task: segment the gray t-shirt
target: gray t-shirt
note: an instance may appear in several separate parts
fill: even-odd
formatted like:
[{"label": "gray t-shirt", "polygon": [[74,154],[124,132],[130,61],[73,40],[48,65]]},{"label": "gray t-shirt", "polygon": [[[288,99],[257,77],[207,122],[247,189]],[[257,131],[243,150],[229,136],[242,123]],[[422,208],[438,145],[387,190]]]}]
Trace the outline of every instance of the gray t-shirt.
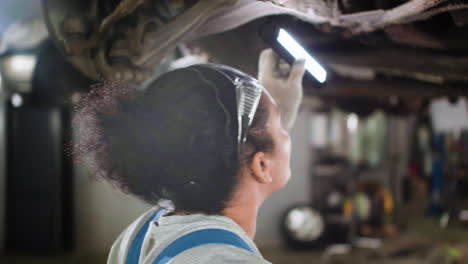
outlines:
[{"label": "gray t-shirt", "polygon": [[[231,263],[266,264],[270,263],[263,258],[258,249],[250,238],[239,225],[229,218],[221,216],[210,216],[200,214],[179,216],[178,215],[161,217],[159,221],[159,226],[153,223],[150,225],[142,246],[140,259],[138,264],[151,264],[161,251],[178,238],[194,231],[209,228],[218,228],[233,232],[243,239],[255,253],[252,253],[244,249],[229,245],[223,244],[209,244],[196,247],[185,251],[174,257],[168,264],[189,263]],[[147,220],[154,215],[159,208],[156,207],[149,210],[131,224],[117,239],[114,243],[109,254],[107,264],[125,264],[127,253],[133,239]]]}]

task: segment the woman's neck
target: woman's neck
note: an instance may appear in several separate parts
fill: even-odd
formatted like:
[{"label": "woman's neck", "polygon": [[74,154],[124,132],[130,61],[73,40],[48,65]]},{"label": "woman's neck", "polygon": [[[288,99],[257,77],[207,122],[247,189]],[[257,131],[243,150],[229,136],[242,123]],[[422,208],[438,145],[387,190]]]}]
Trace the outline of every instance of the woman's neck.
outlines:
[{"label": "woman's neck", "polygon": [[256,230],[256,224],[258,212],[258,207],[248,204],[243,204],[241,205],[235,206],[227,208],[223,211],[223,215],[231,219],[239,225],[248,235],[252,240],[255,236]]},{"label": "woman's neck", "polygon": [[258,212],[265,199],[258,190],[252,190],[254,189],[246,190],[245,188],[241,188],[244,190],[238,190],[234,197],[226,208],[223,210],[222,215],[230,218],[240,226],[252,239],[255,237]]}]

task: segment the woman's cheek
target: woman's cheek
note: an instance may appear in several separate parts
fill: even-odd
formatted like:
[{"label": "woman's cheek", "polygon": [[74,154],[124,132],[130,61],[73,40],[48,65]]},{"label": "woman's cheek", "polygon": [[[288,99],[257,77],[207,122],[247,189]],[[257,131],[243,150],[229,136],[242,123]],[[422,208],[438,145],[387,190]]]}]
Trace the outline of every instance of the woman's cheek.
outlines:
[{"label": "woman's cheek", "polygon": [[288,133],[286,131],[286,135],[285,133],[283,138],[281,154],[280,155],[282,160],[278,163],[283,167],[279,169],[281,171],[283,175],[282,174],[283,181],[282,186],[286,185],[289,180],[291,176],[290,160],[291,154],[291,141]]}]

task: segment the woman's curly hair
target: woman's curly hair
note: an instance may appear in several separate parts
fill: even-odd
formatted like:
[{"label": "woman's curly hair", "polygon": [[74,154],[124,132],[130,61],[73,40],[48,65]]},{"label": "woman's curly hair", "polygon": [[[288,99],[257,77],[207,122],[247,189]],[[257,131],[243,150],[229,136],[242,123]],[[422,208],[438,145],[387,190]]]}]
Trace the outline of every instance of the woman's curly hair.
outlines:
[{"label": "woman's curly hair", "polygon": [[241,153],[238,153],[237,132],[236,94],[234,85],[226,76],[206,67],[193,66],[170,72],[153,81],[144,89],[125,83],[107,82],[94,86],[81,100],[76,107],[73,122],[76,138],[72,145],[72,153],[77,160],[88,159],[95,174],[109,181],[125,192],[130,193],[154,205],[160,199],[168,199],[173,201],[177,211],[211,214],[220,214],[230,199],[238,182],[238,172],[243,163],[258,151],[268,152],[273,149],[273,141],[266,128],[269,111],[262,99],[247,137],[247,141]]}]

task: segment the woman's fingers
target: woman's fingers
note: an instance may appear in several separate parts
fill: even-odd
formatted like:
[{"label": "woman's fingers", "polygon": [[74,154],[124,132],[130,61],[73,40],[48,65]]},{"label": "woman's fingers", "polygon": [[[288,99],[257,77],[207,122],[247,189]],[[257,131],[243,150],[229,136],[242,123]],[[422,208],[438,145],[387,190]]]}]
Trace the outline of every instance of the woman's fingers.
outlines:
[{"label": "woman's fingers", "polygon": [[[261,52],[259,60],[259,76],[258,76],[260,80],[266,78],[273,78],[279,74],[276,72],[278,67],[277,66],[279,60],[279,56],[271,49],[266,49]],[[296,84],[301,82],[305,71],[305,59],[299,59],[294,62],[290,69],[288,80],[289,84]]]},{"label": "woman's fingers", "polygon": [[283,127],[289,130],[294,123],[303,94],[302,87],[302,80],[305,70],[305,60],[298,60],[291,66],[286,63],[281,63],[278,55],[271,49],[266,49],[261,52],[259,59],[259,69],[258,78],[259,80],[271,94],[277,103],[281,113]]},{"label": "woman's fingers", "polygon": [[275,67],[278,56],[272,49],[266,49],[261,52],[259,60],[259,79],[266,75],[268,77],[274,76]]},{"label": "woman's fingers", "polygon": [[291,69],[290,75],[288,81],[291,84],[300,84],[302,83],[302,79],[305,72],[305,59],[300,59],[295,61]]}]

